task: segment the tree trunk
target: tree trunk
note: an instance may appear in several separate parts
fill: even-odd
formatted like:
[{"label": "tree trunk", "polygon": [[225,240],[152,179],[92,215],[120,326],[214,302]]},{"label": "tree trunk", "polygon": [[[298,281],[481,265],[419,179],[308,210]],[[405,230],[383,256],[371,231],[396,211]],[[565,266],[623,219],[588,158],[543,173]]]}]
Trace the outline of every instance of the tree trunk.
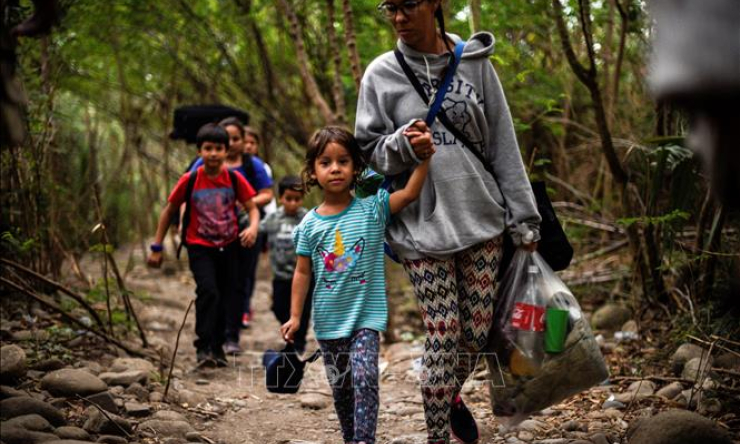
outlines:
[{"label": "tree trunk", "polygon": [[482,13],[481,6],[481,0],[469,0],[468,4],[470,11],[470,30],[472,34],[481,30],[481,17]]},{"label": "tree trunk", "polygon": [[708,300],[712,295],[714,284],[718,255],[721,243],[721,236],[725,222],[726,214],[724,206],[719,205],[716,211],[713,224],[708,242],[708,253],[706,258],[702,262],[702,268],[701,279],[702,284],[698,297],[699,300]]},{"label": "tree trunk", "polygon": [[[628,176],[621,163],[615,150],[605,110],[601,92],[597,81],[598,75],[593,40],[590,6],[589,0],[578,0],[578,13],[587,51],[589,63],[588,68],[579,62],[571,44],[570,37],[563,16],[563,8],[559,0],[552,0],[554,16],[564,52],[571,68],[576,76],[589,90],[602,150],[613,178],[619,187],[623,209],[628,214],[637,214],[638,205],[633,198]],[[644,295],[648,295],[654,292],[649,284],[651,275],[644,258],[642,241],[636,223],[628,227],[627,232],[635,266],[639,273]]]},{"label": "tree trunk", "polygon": [[336,34],[334,26],[335,20],[335,9],[334,0],[326,0],[328,16],[327,31],[327,35],[329,46],[329,51],[334,64],[333,83],[332,89],[335,108],[336,108],[335,121],[341,124],[346,124],[347,120],[346,111],[346,107],[341,76],[341,54],[336,39]]},{"label": "tree trunk", "polygon": [[352,8],[351,7],[350,0],[343,0],[343,7],[344,29],[351,69],[357,92],[359,92],[363,71],[361,64],[357,47]]},{"label": "tree trunk", "polygon": [[331,109],[319,90],[316,80],[312,73],[302,34],[301,26],[295,13],[287,0],[279,0],[280,5],[289,22],[289,32],[294,42],[300,75],[303,81],[308,97],[318,110],[326,123],[334,123],[334,113]]},{"label": "tree trunk", "polygon": [[612,102],[614,106],[619,101],[619,89],[621,73],[625,50],[627,35],[627,28],[629,20],[629,17],[626,11],[621,4],[621,0],[614,0],[618,10],[621,19],[619,47],[613,76],[611,91]]}]

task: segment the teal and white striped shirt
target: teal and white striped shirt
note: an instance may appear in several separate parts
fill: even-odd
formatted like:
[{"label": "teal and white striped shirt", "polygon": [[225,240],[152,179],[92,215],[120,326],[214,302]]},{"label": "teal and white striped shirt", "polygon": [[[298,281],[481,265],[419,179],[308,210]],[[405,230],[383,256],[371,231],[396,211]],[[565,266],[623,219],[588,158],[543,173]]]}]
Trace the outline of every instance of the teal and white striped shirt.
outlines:
[{"label": "teal and white striped shirt", "polygon": [[381,188],[377,194],[363,199],[356,198],[340,213],[330,216],[319,215],[315,208],[308,213],[294,231],[293,236],[297,255],[310,257],[316,285],[313,296],[313,308],[314,330],[317,339],[324,340],[350,337],[353,331],[365,328],[385,332],[388,315],[384,268],[384,252],[383,245],[385,229],[390,220],[389,193]]}]

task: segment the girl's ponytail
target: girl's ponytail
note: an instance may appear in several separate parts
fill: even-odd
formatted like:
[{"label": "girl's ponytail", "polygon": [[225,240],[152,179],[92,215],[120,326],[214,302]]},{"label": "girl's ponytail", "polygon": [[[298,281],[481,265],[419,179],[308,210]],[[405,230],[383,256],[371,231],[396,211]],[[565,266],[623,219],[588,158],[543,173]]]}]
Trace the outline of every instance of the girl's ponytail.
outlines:
[{"label": "girl's ponytail", "polygon": [[447,35],[445,30],[443,9],[442,7],[442,3],[441,1],[438,7],[435,12],[435,16],[440,29],[441,35],[446,47],[447,47],[448,51],[453,52],[453,46],[451,41]]}]

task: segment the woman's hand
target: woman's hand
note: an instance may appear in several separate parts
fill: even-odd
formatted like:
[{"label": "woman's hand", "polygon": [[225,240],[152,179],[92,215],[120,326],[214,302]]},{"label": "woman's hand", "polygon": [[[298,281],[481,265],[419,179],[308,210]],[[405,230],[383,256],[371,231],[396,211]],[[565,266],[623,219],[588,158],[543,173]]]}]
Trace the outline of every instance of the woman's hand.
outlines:
[{"label": "woman's hand", "polygon": [[291,317],[286,323],[282,325],[280,330],[283,338],[286,342],[293,343],[295,334],[298,330],[300,326],[300,318],[295,318]]},{"label": "woman's hand", "polygon": [[404,131],[404,135],[408,138],[416,156],[423,160],[428,158],[435,152],[435,148],[432,142],[432,136],[431,131],[424,121],[417,120]]},{"label": "woman's hand", "polygon": [[526,244],[527,243],[522,243],[520,247],[521,248],[522,248],[529,252],[534,252],[537,250],[538,244],[537,242],[533,242]]}]

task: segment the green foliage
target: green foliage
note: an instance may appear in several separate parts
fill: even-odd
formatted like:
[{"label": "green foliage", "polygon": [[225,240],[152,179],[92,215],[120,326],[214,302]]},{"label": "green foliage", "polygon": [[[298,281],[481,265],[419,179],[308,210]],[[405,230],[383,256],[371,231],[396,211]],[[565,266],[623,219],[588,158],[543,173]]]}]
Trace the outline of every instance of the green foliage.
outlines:
[{"label": "green foliage", "polygon": [[1,248],[4,253],[11,257],[23,256],[27,256],[39,247],[36,239],[32,238],[24,238],[23,235],[17,227],[15,229],[2,232],[0,235]]},{"label": "green foliage", "polygon": [[90,252],[106,253],[111,254],[114,252],[114,246],[110,244],[105,244],[99,243],[91,246],[89,249]]},{"label": "green foliage", "polygon": [[[141,241],[153,234],[157,215],[176,180],[194,155],[194,147],[169,140],[173,110],[182,104],[221,103],[247,109],[264,139],[261,154],[268,159],[277,177],[299,172],[307,138],[315,128],[326,123],[307,94],[290,25],[277,1],[166,0],[161,2],[79,0],[64,3],[64,18],[47,40],[22,39],[18,49],[21,75],[30,100],[29,117],[30,142],[14,156],[2,153],[3,178],[18,170],[17,179],[3,190],[19,188],[18,193],[4,193],[2,205],[24,216],[2,214],[2,227],[20,227],[1,235],[2,248],[18,255],[35,255],[45,251],[108,253],[123,242]],[[537,180],[551,173],[587,196],[581,203],[600,218],[618,219],[623,226],[650,226],[659,228],[661,245],[671,252],[676,234],[694,222],[706,186],[680,134],[655,139],[655,107],[645,87],[644,77],[650,20],[641,1],[623,1],[628,17],[622,64],[617,72],[621,18],[613,2],[590,1],[596,66],[612,135],[643,208],[638,214],[627,214],[618,206],[620,190],[607,188],[590,95],[573,74],[562,49],[549,0],[515,0],[504,2],[481,2],[481,24],[496,37],[495,51],[491,59],[504,89],[523,152],[538,152],[530,176]],[[335,1],[335,21],[328,24],[327,2],[317,0],[287,1],[298,17],[309,63],[308,69],[327,104],[337,106],[332,91],[335,69],[326,30],[330,24],[337,33],[341,61],[340,88],[347,106],[345,121],[352,127],[357,98],[341,2]],[[376,13],[377,0],[352,0],[351,4],[358,55],[363,68],[395,46],[396,38],[390,24]],[[445,1],[447,31],[470,38],[468,1]],[[586,47],[578,17],[578,2],[564,0],[566,24],[578,59],[585,64]],[[105,222],[110,245],[103,245],[99,235],[90,233],[90,227]],[[565,229],[571,237],[587,239],[588,230],[570,223]],[[101,282],[91,292],[92,300],[101,300]],[[104,221],[98,216],[94,196],[99,196]],[[306,198],[307,206],[318,202],[317,192]],[[572,198],[558,185],[559,200]]]},{"label": "green foliage", "polygon": [[644,216],[623,218],[617,219],[617,223],[625,227],[628,227],[634,224],[649,225],[654,225],[658,226],[665,225],[669,225],[677,222],[681,222],[689,220],[690,214],[686,212],[676,209],[667,214],[656,216]]}]

